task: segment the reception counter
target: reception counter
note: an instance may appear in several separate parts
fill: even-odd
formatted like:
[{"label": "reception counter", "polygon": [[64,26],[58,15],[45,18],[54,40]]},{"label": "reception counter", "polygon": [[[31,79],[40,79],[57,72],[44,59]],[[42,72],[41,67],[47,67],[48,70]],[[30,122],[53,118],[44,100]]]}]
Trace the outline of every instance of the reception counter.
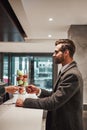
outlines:
[{"label": "reception counter", "polygon": [[42,120],[43,110],[33,109],[25,108],[17,107],[16,108],[15,103],[17,96],[16,94],[16,97],[13,98],[4,103],[5,104],[0,105],[0,130],[41,130],[42,122]]}]

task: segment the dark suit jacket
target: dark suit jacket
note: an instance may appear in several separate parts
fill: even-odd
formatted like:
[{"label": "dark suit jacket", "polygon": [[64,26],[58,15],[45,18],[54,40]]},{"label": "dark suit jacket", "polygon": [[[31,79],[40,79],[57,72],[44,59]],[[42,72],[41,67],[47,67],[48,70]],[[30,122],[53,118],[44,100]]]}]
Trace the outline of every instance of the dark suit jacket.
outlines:
[{"label": "dark suit jacket", "polygon": [[48,91],[42,89],[42,91],[40,97],[41,98],[35,99],[31,99],[29,98],[24,101],[24,107],[40,109],[43,109],[48,110],[46,124],[46,130],[83,130],[82,121],[82,115],[83,97],[83,82],[82,77],[77,67],[76,62],[72,62],[61,74],[60,77],[59,75],[55,84],[52,92],[48,92]]},{"label": "dark suit jacket", "polygon": [[3,87],[7,84],[5,83],[0,82],[0,96],[4,94],[5,92],[5,88]]}]

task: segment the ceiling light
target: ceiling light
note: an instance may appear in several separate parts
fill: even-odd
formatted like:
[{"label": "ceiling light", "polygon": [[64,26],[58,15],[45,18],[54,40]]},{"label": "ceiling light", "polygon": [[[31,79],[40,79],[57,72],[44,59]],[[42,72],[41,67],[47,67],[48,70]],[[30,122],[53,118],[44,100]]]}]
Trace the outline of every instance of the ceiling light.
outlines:
[{"label": "ceiling light", "polygon": [[53,21],[53,18],[49,18],[49,21]]},{"label": "ceiling light", "polygon": [[51,38],[53,36],[49,34],[48,37]]}]

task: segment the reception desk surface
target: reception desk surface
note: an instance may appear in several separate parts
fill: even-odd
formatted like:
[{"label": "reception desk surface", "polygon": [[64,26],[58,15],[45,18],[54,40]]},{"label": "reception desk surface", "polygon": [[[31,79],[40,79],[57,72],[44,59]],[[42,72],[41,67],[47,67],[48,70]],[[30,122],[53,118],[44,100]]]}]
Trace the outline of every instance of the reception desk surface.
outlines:
[{"label": "reception desk surface", "polygon": [[1,105],[0,106],[0,130],[41,130],[42,120],[43,110],[35,109],[24,108],[18,107],[15,106],[15,100],[17,99],[13,98],[9,100],[8,101]]}]

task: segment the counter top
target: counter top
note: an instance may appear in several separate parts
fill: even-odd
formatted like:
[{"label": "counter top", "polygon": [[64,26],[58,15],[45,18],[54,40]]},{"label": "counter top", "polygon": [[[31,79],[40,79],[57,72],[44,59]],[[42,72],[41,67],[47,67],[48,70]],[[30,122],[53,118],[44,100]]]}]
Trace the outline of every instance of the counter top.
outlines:
[{"label": "counter top", "polygon": [[3,130],[41,130],[42,120],[43,110],[35,109],[24,108],[20,107],[16,107],[15,104],[15,103],[17,96],[13,98],[4,103],[5,104],[0,105],[0,129]]}]

